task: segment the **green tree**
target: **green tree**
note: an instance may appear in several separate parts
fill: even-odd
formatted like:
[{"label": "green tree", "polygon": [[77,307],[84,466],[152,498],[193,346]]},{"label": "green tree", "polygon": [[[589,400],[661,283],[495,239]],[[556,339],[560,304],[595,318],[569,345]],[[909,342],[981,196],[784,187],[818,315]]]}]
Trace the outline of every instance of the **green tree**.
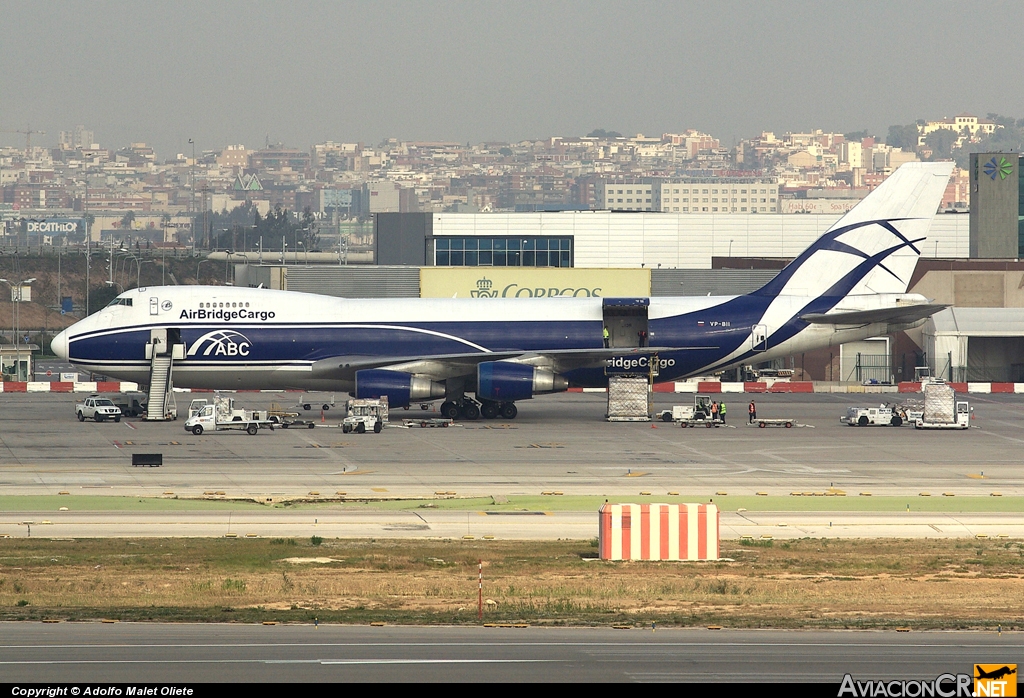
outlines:
[{"label": "green tree", "polygon": [[312,212],[311,207],[304,207],[301,223],[300,241],[301,239],[307,251],[313,251],[318,249],[320,240],[319,229],[319,223],[316,217]]},{"label": "green tree", "polygon": [[955,130],[943,128],[930,132],[925,138],[925,144],[932,152],[931,160],[945,160],[951,157],[953,148],[956,142],[959,138],[959,134]]},{"label": "green tree", "polygon": [[130,229],[135,220],[135,215],[134,211],[129,210],[121,217],[120,224],[121,228],[126,229]]},{"label": "green tree", "polygon": [[622,134],[616,131],[607,131],[603,129],[596,129],[587,134],[587,137],[592,138],[617,138],[622,137]]},{"label": "green tree", "polygon": [[857,131],[843,134],[846,141],[861,141],[869,135],[867,130]]},{"label": "green tree", "polygon": [[893,125],[889,127],[885,142],[888,145],[895,148],[900,148],[906,151],[913,151],[917,149],[919,131],[916,124],[910,124],[905,126]]}]

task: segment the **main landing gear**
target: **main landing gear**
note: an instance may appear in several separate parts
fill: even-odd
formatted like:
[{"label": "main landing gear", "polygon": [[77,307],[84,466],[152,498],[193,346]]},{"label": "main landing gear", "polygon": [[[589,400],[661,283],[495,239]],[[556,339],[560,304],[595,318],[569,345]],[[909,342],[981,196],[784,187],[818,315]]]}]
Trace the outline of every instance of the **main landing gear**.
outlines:
[{"label": "main landing gear", "polygon": [[478,420],[482,415],[485,419],[495,419],[499,417],[510,420],[517,416],[518,410],[513,402],[499,402],[488,400],[480,402],[466,397],[455,401],[445,401],[440,407],[440,413],[442,417],[450,419],[460,419],[468,421]]}]

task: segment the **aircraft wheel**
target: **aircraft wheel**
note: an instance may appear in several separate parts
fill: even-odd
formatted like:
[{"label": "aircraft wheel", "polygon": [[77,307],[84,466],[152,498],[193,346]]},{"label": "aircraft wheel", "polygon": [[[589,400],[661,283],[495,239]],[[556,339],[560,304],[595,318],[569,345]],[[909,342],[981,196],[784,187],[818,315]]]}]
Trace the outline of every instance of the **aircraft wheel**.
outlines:
[{"label": "aircraft wheel", "polygon": [[498,404],[489,401],[483,403],[480,409],[481,415],[486,419],[494,419],[498,417],[500,412],[500,408]]},{"label": "aircraft wheel", "polygon": [[902,420],[898,415],[894,415],[891,419],[891,426],[898,427],[902,425]]},{"label": "aircraft wheel", "polygon": [[256,435],[258,431],[258,426],[255,424],[249,424],[246,430],[249,435]]},{"label": "aircraft wheel", "polygon": [[383,426],[382,422],[378,421],[375,424],[373,429],[374,433],[381,433]]},{"label": "aircraft wheel", "polygon": [[82,422],[86,421],[83,413],[78,411],[77,415],[78,421]]},{"label": "aircraft wheel", "polygon": [[460,411],[457,405],[452,402],[446,402],[441,405],[440,412],[441,416],[448,419],[457,419],[460,415]]},{"label": "aircraft wheel", "polygon": [[472,421],[479,419],[480,415],[480,410],[478,406],[471,402],[467,402],[460,411],[461,415],[467,420]]},{"label": "aircraft wheel", "polygon": [[356,425],[356,433],[363,434],[366,430],[365,423],[361,422]]},{"label": "aircraft wheel", "polygon": [[201,425],[197,425],[193,427],[192,432],[195,436],[199,436],[202,435],[203,431],[203,427]]},{"label": "aircraft wheel", "polygon": [[510,402],[501,404],[500,413],[504,419],[515,419],[518,413],[517,408],[514,403]]},{"label": "aircraft wheel", "polygon": [[858,420],[858,426],[867,426],[868,422],[868,418],[865,416],[861,416]]}]

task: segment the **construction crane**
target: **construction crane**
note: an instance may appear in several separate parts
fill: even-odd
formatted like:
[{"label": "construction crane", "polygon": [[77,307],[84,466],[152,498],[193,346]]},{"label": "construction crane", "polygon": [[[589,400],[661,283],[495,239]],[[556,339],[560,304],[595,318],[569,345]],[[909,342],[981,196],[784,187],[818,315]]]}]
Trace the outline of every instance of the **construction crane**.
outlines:
[{"label": "construction crane", "polygon": [[32,134],[45,135],[45,131],[34,130],[28,125],[25,130],[10,130],[0,131],[0,133],[7,133],[11,134],[16,133],[26,135],[26,150],[30,149],[31,145],[31,138]]}]

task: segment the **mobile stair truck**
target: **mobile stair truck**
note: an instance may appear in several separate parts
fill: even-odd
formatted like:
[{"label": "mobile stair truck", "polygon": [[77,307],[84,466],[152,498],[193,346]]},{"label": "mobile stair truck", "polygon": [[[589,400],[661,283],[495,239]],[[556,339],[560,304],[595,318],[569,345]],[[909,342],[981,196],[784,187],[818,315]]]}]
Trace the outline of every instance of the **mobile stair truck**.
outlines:
[{"label": "mobile stair truck", "polygon": [[184,426],[185,430],[190,432],[197,436],[208,430],[220,431],[225,430],[242,430],[251,435],[256,435],[260,428],[273,428],[273,424],[270,420],[266,411],[247,410],[235,408],[233,398],[216,394],[212,403],[202,404],[198,401],[193,401],[195,408],[190,407],[190,415]]},{"label": "mobile stair truck", "polygon": [[966,400],[957,400],[953,387],[944,381],[933,379],[923,387],[924,395],[924,407],[922,416],[915,421],[915,429],[969,429],[971,416],[969,404]]}]

